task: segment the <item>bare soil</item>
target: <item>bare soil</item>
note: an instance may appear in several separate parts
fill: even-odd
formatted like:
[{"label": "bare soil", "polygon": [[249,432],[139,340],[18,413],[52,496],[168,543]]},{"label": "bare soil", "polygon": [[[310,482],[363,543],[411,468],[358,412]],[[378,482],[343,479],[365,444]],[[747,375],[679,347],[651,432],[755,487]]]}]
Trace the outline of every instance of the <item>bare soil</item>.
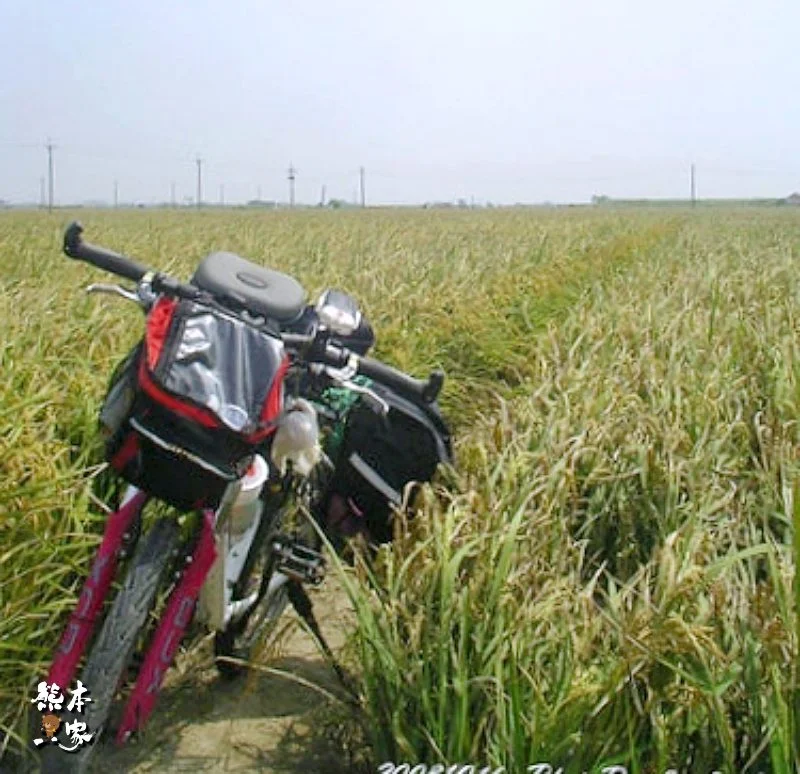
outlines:
[{"label": "bare soil", "polygon": [[[234,680],[221,678],[213,664],[211,638],[178,659],[167,678],[159,701],[144,733],[121,749],[105,742],[98,752],[93,771],[150,774],[173,772],[261,772],[265,774],[298,774],[303,771],[336,774],[352,771],[331,724],[342,706],[325,696],[320,690],[342,697],[342,685],[293,610],[285,612],[275,642],[256,658],[256,665],[273,671],[260,671],[254,668]],[[322,633],[335,653],[340,651],[352,620],[348,599],[330,575],[322,588],[310,592]]]}]

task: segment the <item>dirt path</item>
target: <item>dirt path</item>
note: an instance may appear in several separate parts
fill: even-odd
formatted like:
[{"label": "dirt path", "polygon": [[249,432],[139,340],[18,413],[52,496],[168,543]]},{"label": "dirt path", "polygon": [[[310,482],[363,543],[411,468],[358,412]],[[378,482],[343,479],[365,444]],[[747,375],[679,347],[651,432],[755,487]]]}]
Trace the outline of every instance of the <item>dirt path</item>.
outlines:
[{"label": "dirt path", "polygon": [[[323,717],[332,706],[320,692],[289,677],[254,671],[231,681],[220,679],[213,664],[210,638],[195,651],[181,658],[168,676],[158,704],[142,737],[119,751],[109,744],[99,750],[93,771],[150,774],[187,771],[291,773],[310,772],[343,773],[350,770],[334,742],[320,733]],[[336,677],[293,612],[284,613],[285,636],[279,637],[280,657],[268,653],[259,661],[268,668],[282,671],[334,693],[342,692]],[[334,651],[341,649],[352,614],[344,593],[330,574],[323,588],[310,592],[322,631]]]}]

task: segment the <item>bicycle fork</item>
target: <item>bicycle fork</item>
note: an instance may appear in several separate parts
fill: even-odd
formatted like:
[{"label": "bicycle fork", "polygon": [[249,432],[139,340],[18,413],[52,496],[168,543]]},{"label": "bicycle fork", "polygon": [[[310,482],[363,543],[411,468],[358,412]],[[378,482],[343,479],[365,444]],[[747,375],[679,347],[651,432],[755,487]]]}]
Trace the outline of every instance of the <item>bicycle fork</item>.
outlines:
[{"label": "bicycle fork", "polygon": [[[117,744],[123,744],[134,731],[142,728],[155,706],[163,679],[195,611],[197,598],[217,554],[214,530],[215,515],[212,510],[202,512],[200,533],[192,554],[187,557],[187,566],[173,591],[144,659],[133,691],[126,705],[116,739]],[[132,489],[120,508],[108,517],[103,538],[90,573],[85,581],[76,607],[71,615],[60,641],[48,674],[47,683],[55,683],[62,689],[71,683],[95,626],[96,621],[115,576],[122,548],[148,498],[146,492]]]},{"label": "bicycle fork", "polygon": [[47,679],[48,684],[56,683],[62,690],[72,683],[79,660],[84,652],[95,625],[96,619],[106,597],[115,574],[122,547],[147,499],[145,492],[131,488],[120,508],[108,517],[103,538],[90,573],[84,584],[77,605],[70,618],[57,648]]},{"label": "bicycle fork", "polygon": [[165,674],[171,665],[176,651],[193,616],[200,591],[217,556],[214,527],[216,514],[210,510],[204,510],[202,516],[201,531],[193,552],[187,559],[187,566],[172,593],[148,649],[138,675],[136,683],[123,712],[123,717],[116,736],[116,744],[121,745],[127,741],[133,732],[142,729],[155,706]]}]

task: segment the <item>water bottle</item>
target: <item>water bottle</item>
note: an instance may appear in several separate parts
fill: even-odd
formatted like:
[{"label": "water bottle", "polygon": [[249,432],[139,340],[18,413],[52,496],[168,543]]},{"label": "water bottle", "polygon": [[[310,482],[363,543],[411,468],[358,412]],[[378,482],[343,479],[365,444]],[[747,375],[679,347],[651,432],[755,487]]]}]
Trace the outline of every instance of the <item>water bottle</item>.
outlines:
[{"label": "water bottle", "polygon": [[259,455],[255,455],[252,464],[240,481],[241,485],[240,491],[231,506],[230,519],[230,530],[233,535],[239,535],[245,532],[253,523],[258,516],[260,507],[259,495],[268,477],[268,465],[265,459]]}]

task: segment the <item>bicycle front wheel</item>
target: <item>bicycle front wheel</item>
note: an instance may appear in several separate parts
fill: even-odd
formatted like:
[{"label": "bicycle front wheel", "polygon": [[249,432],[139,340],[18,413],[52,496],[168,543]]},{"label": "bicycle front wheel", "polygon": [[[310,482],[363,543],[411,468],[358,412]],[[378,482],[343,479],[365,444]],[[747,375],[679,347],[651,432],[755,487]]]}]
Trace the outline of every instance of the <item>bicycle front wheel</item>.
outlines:
[{"label": "bicycle front wheel", "polygon": [[81,679],[91,698],[83,715],[73,718],[86,723],[88,732],[94,734],[93,742],[72,753],[66,753],[59,749],[49,750],[42,768],[43,774],[55,773],[80,774],[86,772],[113,705],[113,701],[134,651],[139,635],[145,626],[168,567],[180,542],[180,529],[175,519],[163,518],[156,522],[140,544],[133,558],[123,585],[115,599],[85,665]]}]

